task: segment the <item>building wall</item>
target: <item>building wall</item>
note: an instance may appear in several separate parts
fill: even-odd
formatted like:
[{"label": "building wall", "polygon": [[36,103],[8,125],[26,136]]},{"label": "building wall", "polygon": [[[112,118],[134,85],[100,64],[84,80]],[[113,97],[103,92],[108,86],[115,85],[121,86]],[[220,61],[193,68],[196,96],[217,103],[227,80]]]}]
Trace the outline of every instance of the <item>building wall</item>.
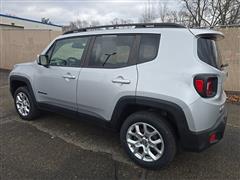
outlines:
[{"label": "building wall", "polygon": [[227,28],[222,28],[216,29],[222,32],[225,36],[225,38],[219,42],[221,52],[223,63],[228,63],[229,65],[226,69],[228,73],[228,76],[225,82],[225,90],[230,91],[240,91],[240,27],[225,27]]},{"label": "building wall", "polygon": [[0,24],[0,29],[24,29],[24,27],[22,26],[13,26],[4,24]]},{"label": "building wall", "polygon": [[57,31],[62,31],[62,27],[55,26],[51,25],[44,24],[40,22],[36,22],[23,20],[19,19],[13,18],[2,16],[0,16],[0,24],[3,24],[15,26],[23,26],[25,30],[26,29],[43,29]]},{"label": "building wall", "polygon": [[14,65],[15,64],[19,63],[28,62],[35,60],[38,54],[40,54],[42,51],[54,38],[63,33],[60,31],[38,30],[19,30],[21,29],[10,30],[0,29],[0,68],[5,69],[12,69]]}]

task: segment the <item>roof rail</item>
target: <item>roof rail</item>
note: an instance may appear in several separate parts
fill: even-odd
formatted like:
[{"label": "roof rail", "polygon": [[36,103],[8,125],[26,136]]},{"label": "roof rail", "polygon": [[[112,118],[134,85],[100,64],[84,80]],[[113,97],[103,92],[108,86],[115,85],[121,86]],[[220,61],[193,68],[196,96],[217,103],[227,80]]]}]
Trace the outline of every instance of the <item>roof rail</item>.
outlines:
[{"label": "roof rail", "polygon": [[132,23],[128,24],[123,24],[107,25],[97,26],[82,28],[77,29],[68,31],[62,34],[67,34],[81,32],[86,32],[88,30],[106,29],[116,29],[120,27],[126,27],[143,28],[187,28],[184,26],[179,24],[171,23]]}]

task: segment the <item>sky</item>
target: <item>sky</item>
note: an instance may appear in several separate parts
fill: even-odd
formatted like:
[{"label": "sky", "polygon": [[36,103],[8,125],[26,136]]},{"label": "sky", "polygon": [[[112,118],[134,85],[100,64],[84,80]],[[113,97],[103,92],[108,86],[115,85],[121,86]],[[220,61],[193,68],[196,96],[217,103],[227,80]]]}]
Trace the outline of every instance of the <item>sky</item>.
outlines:
[{"label": "sky", "polygon": [[[0,13],[40,21],[42,17],[50,18],[50,20],[53,24],[64,25],[68,25],[71,21],[75,21],[78,19],[89,21],[93,20],[97,20],[102,24],[109,24],[114,18],[125,19],[129,19],[133,21],[133,22],[137,22],[141,16],[144,12],[148,3],[148,0],[90,0],[0,0]],[[152,8],[154,8],[161,4],[167,3],[169,8],[176,9],[180,6],[181,3],[180,0],[151,0]]]}]

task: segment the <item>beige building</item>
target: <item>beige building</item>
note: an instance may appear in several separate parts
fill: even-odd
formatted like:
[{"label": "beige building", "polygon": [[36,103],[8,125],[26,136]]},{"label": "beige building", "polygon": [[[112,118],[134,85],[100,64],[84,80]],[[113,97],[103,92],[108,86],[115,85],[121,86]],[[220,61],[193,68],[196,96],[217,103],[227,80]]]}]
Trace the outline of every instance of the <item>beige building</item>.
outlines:
[{"label": "beige building", "polygon": [[53,24],[49,24],[43,23],[39,21],[22,18],[8,15],[0,14],[0,29],[31,29],[44,30],[61,31],[62,31],[62,26],[57,25]]}]

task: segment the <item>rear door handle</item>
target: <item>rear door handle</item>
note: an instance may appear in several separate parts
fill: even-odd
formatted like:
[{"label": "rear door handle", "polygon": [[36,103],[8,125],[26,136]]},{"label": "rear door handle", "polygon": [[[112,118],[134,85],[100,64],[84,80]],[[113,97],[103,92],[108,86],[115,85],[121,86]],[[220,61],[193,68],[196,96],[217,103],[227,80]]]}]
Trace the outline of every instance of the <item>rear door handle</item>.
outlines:
[{"label": "rear door handle", "polygon": [[64,75],[63,74],[63,78],[68,79],[75,79],[76,77],[72,75],[68,74]]},{"label": "rear door handle", "polygon": [[132,82],[129,80],[125,79],[121,76],[117,77],[116,79],[112,80],[112,83],[127,84],[130,84]]}]

